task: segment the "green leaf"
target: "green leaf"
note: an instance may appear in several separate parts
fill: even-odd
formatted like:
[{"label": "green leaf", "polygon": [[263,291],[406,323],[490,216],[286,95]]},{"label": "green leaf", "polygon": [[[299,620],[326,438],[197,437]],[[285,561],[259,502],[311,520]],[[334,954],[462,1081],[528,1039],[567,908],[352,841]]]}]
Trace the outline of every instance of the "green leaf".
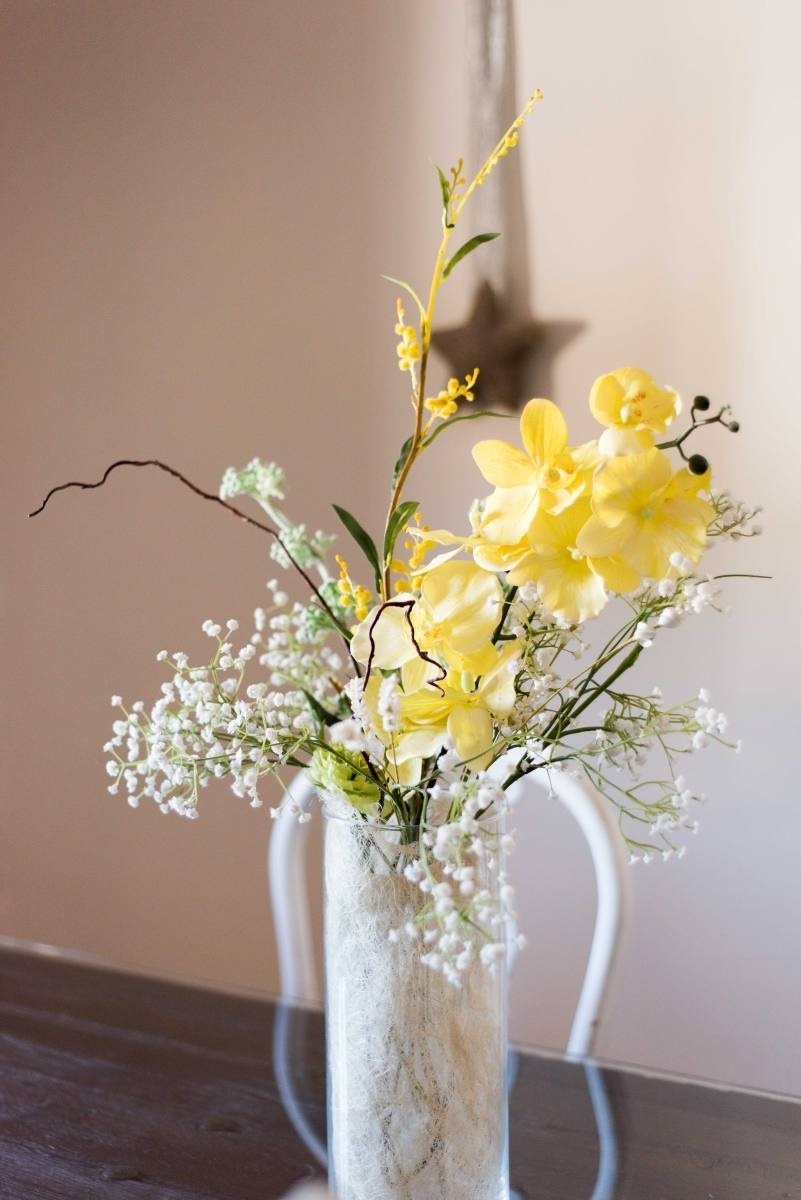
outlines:
[{"label": "green leaf", "polygon": [[380,276],[385,280],[391,282],[405,290],[414,300],[418,308],[421,318],[425,320],[425,309],[419,297],[411,285],[400,279],[386,275]]},{"label": "green leaf", "polygon": [[407,524],[419,507],[419,501],[412,500],[404,502],[398,506],[392,514],[388,522],[384,542],[384,562],[390,559],[393,553],[396,540],[402,528]]},{"label": "green leaf", "polygon": [[353,515],[341,506],[334,504],[332,507],[346,529],[363,552],[374,572],[376,591],[380,590],[381,572],[377,549],[373,540]]},{"label": "green leaf", "polygon": [[408,459],[414,437],[410,436],[402,445],[398,458],[393,469],[392,485],[394,488]]},{"label": "green leaf", "polygon": [[446,428],[462,421],[469,421],[485,417],[492,417],[504,419],[518,418],[518,414],[479,409],[449,417],[436,426],[426,439],[424,444],[427,448]]},{"label": "green leaf", "polygon": [[447,278],[458,263],[479,246],[500,236],[500,233],[485,233],[476,235],[470,239],[454,254],[445,267],[442,274],[443,279]]},{"label": "green leaf", "polygon": [[312,711],[321,723],[327,726],[337,723],[340,718],[335,714],[328,712],[312,694],[305,689],[301,689]]}]

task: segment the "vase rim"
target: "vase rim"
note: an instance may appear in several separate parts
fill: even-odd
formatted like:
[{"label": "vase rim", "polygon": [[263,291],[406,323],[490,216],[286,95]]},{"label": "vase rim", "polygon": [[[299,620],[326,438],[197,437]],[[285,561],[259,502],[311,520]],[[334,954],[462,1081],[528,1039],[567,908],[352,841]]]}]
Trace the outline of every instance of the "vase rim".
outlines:
[{"label": "vase rim", "polygon": [[[404,829],[411,830],[434,831],[448,824],[458,824],[458,821],[444,822],[425,822],[401,826],[393,815],[388,821],[360,813],[358,809],[351,806],[348,812],[345,807],[346,802],[342,802],[341,810],[334,807],[328,800],[320,797],[322,811],[325,819],[345,823],[353,823],[360,818],[362,828],[379,830],[388,833]],[[492,824],[504,819],[508,815],[509,806],[508,801],[499,809],[494,804],[492,809],[476,819],[479,826],[483,829],[491,828]]]}]

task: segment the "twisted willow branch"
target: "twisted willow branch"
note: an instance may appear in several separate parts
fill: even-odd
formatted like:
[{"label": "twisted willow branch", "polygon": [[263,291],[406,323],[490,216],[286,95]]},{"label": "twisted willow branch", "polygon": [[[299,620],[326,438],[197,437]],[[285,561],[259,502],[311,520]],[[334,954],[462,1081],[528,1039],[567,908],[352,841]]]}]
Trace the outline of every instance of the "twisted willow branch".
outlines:
[{"label": "twisted willow branch", "polygon": [[254,518],[215,494],[207,491],[194,483],[176,469],[156,459],[142,460],[120,459],[109,465],[100,480],[94,482],[72,481],[51,488],[38,508],[29,513],[29,517],[35,517],[43,511],[52,497],[58,492],[74,488],[89,490],[100,488],[117,468],[125,466],[142,467],[153,466],[178,480],[194,493],[204,499],[215,503],[246,523],[274,538],[294,568],[298,572],[345,640],[349,645],[349,634],[306,571],[294,557],[283,540],[279,531],[269,525]]}]

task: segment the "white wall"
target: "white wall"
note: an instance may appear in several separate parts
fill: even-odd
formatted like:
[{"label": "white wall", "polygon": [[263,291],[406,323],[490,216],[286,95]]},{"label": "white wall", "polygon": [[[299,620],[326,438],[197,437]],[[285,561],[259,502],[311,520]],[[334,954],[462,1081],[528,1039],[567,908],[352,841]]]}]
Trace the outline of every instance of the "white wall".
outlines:
[{"label": "white wall", "polygon": [[[223,467],[258,453],[287,465],[299,515],[323,525],[328,500],[375,512],[408,415],[393,362],[392,301],[379,272],[425,278],[436,241],[437,201],[429,164],[453,158],[465,145],[466,80],[445,65],[463,54],[465,6],[456,1],[270,5],[209,0],[33,6],[21,1],[3,6],[3,161],[13,165],[4,188],[10,379],[3,521],[15,583],[6,605],[5,773],[0,925],[7,933],[86,949],[154,970],[199,976],[231,986],[275,986],[274,952],[266,909],[261,818],[221,790],[192,827],[106,797],[101,761],[112,691],[149,697],[161,677],[151,655],[163,645],[199,651],[204,616],[248,618],[269,568],[255,536],[154,477],[120,476],[102,494],[66,496],[34,524],[21,515],[64,476],[92,477],[114,456],[158,454],[212,487]],[[590,3],[518,4],[520,95],[538,83],[547,94],[522,142],[537,312],[587,320],[588,330],[556,363],[556,397],[581,435],[588,384],[603,369],[638,361],[690,395],[699,390],[735,404],[744,432],[707,441],[718,476],[766,505],[766,537],[717,562],[774,575],[773,583],[732,583],[732,617],[705,617],[644,657],[642,675],[683,696],[705,683],[746,743],[739,757],[712,752],[689,765],[709,799],[698,838],[683,862],[634,868],[634,912],[600,1050],[642,1063],[801,1093],[801,881],[796,865],[801,823],[795,778],[799,469],[794,367],[800,258],[796,7],[787,3]],[[593,915],[587,855],[566,817],[538,798],[518,858],[531,948],[520,964],[515,1015],[517,1034],[550,1046],[564,1043]],[[453,523],[479,483],[468,461],[469,433],[438,458],[442,473],[419,490],[438,522]],[[456,290],[442,314],[457,318],[467,297]]]},{"label": "white wall", "polygon": [[[801,428],[791,364],[799,326],[798,278],[801,265],[801,99],[793,57],[801,27],[794,5],[727,3],[521,5],[521,71],[541,83],[548,100],[524,147],[534,228],[537,304],[544,313],[587,317],[590,330],[565,353],[556,370],[557,393],[568,414],[580,416],[589,380],[618,362],[640,362],[691,397],[696,391],[733,404],[743,426],[740,435],[710,434],[704,445],[720,481],[765,505],[765,538],[716,554],[714,569],[773,573],[773,582],[730,581],[725,593],[734,615],[709,615],[649,651],[639,673],[679,698],[704,683],[745,743],[740,756],[711,751],[692,760],[686,771],[709,797],[698,836],[684,861],[635,869],[633,918],[600,1047],[602,1053],[761,1086],[801,1091],[801,808],[796,771],[799,561],[799,476],[793,462]],[[547,842],[533,903],[539,938],[561,959],[587,936],[586,864],[577,848],[562,854],[565,819],[552,813],[537,834]],[[537,945],[527,959],[525,983],[542,999],[550,1041],[564,1035],[567,993],[544,978],[539,963],[552,957]]]}]

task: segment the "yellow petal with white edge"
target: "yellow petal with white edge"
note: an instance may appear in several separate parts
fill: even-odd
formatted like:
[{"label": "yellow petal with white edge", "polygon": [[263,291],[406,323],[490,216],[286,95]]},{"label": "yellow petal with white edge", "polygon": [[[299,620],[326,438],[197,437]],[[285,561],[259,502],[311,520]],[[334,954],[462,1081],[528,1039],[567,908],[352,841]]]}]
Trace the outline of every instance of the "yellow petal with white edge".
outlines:
[{"label": "yellow petal with white edge", "polygon": [[413,600],[412,596],[402,595],[394,598],[392,607],[377,607],[356,627],[350,645],[350,652],[356,661],[365,664],[369,661],[372,667],[383,669],[395,669],[417,656],[408,617],[409,607],[399,607],[401,603]]},{"label": "yellow petal with white edge", "polygon": [[610,557],[618,554],[628,538],[637,527],[636,519],[632,516],[622,516],[614,526],[609,524],[594,515],[588,519],[579,532],[576,541],[577,549],[584,555],[592,557]]},{"label": "yellow petal with white edge", "polygon": [[469,761],[471,769],[476,770],[482,769],[490,756],[493,737],[493,720],[486,710],[470,705],[455,705],[448,719],[448,733],[453,739],[457,753],[462,761]]},{"label": "yellow petal with white edge", "polygon": [[506,716],[512,711],[516,698],[514,682],[520,661],[520,650],[517,642],[510,642],[497,654],[494,664],[482,677],[479,684],[478,695],[481,704],[498,716]]},{"label": "yellow petal with white edge", "polygon": [[473,448],[472,453],[475,462],[485,479],[494,486],[507,488],[532,483],[536,478],[534,466],[525,453],[511,444],[501,440],[491,439],[477,443]]},{"label": "yellow petal with white edge", "polygon": [[568,439],[568,429],[564,417],[558,408],[552,401],[545,399],[532,399],[526,405],[521,416],[520,426],[523,443],[531,459],[540,466],[552,463],[565,449]]}]

